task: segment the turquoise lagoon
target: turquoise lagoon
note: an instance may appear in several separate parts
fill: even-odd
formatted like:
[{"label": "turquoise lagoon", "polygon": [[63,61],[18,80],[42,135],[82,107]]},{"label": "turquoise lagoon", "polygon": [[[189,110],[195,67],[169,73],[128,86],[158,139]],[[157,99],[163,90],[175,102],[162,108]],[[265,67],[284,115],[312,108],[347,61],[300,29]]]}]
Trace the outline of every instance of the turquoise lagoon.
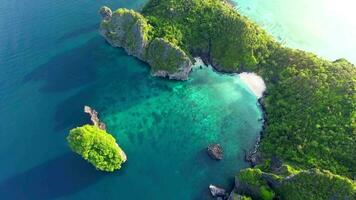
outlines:
[{"label": "turquoise lagoon", "polygon": [[[208,184],[214,184],[231,189],[235,172],[248,165],[243,160],[244,150],[251,148],[255,142],[261,129],[261,111],[257,104],[257,99],[238,77],[219,74],[207,67],[196,67],[187,82],[178,82],[159,79],[149,76],[149,69],[147,65],[127,55],[123,50],[110,47],[98,34],[97,29],[100,18],[96,11],[104,4],[113,8],[124,7],[138,9],[145,2],[141,0],[92,1],[0,0],[0,187],[0,199],[174,199],[209,199]],[[83,112],[83,105],[89,105],[100,111],[100,116],[107,124],[108,128],[128,155],[128,160],[118,172],[108,174],[96,171],[93,167],[71,152],[67,146],[65,138],[71,128],[88,122],[88,118]],[[278,15],[270,17],[276,13],[276,1],[263,2],[255,0],[246,1],[240,0],[238,5],[242,12],[264,26],[273,34],[290,45],[302,48],[304,44],[299,38],[289,34],[290,28],[298,29],[298,23],[288,18],[278,19]],[[222,144],[225,154],[224,159],[219,162],[210,159],[205,152],[206,145],[216,142]],[[308,41],[306,49],[313,50],[331,59],[311,36],[306,35],[303,41]],[[345,48],[340,44],[334,50],[344,54]],[[289,4],[280,3],[281,9],[288,8]],[[296,9],[304,9],[292,6]]]}]

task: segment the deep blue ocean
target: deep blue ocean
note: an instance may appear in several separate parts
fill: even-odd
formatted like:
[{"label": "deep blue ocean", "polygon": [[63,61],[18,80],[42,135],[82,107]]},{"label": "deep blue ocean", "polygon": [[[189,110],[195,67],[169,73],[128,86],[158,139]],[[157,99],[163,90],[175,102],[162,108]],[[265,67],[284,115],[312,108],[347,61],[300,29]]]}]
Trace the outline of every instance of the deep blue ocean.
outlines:
[{"label": "deep blue ocean", "polygon": [[[199,200],[210,198],[208,186],[214,184],[228,189],[232,187],[235,173],[248,165],[243,161],[244,151],[252,147],[261,129],[261,111],[257,104],[257,99],[244,83],[237,77],[219,74],[205,66],[195,68],[187,82],[178,82],[159,79],[149,76],[149,66],[128,55],[121,49],[111,48],[98,33],[100,18],[98,11],[103,4],[113,8],[123,7],[137,9],[142,6],[144,0],[88,0],[0,0],[0,199],[30,199],[36,200],[59,199],[141,199]],[[128,156],[128,160],[119,171],[110,174],[97,171],[94,167],[70,151],[65,139],[70,129],[89,122],[88,116],[83,113],[83,105],[88,105],[96,109],[112,134]],[[275,25],[270,11],[263,11],[257,0],[246,1],[240,0],[238,5],[242,11],[264,26],[279,39],[292,45],[305,43],[292,40],[285,35],[277,35],[282,32],[289,33],[292,22]],[[225,155],[223,160],[219,162],[210,159],[205,152],[206,145],[217,142],[223,146]],[[308,49],[319,48],[308,44]],[[329,52],[319,51],[327,57]]]}]

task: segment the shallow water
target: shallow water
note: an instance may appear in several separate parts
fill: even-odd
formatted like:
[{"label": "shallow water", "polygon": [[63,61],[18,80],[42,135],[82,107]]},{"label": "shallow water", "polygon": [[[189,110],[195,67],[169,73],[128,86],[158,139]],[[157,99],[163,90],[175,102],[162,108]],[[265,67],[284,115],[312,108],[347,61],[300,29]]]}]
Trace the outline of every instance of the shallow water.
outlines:
[{"label": "shallow water", "polygon": [[345,58],[356,64],[356,55],[355,51],[356,43],[356,1],[352,0],[340,0],[336,1],[332,0],[300,0],[296,1],[290,0],[230,0],[236,4],[238,8],[242,13],[261,25],[270,33],[280,41],[291,47],[305,50],[313,52],[325,58],[332,60],[340,58]]},{"label": "shallow water", "polygon": [[[182,199],[207,199],[209,195],[207,186],[211,183],[230,188],[236,171],[248,165],[243,161],[243,150],[252,146],[261,128],[260,118],[261,112],[256,104],[257,99],[237,77],[217,74],[208,68],[196,69],[188,82],[174,82],[150,77],[147,65],[127,55],[123,50],[111,48],[98,34],[97,29],[100,18],[96,12],[104,4],[114,8],[121,7],[138,8],[143,4],[143,0],[90,1],[0,0],[0,191],[0,199]],[[100,116],[107,124],[108,128],[128,155],[128,161],[119,172],[111,174],[100,173],[68,149],[65,138],[71,128],[88,122],[88,118],[83,112],[83,105],[89,105],[100,111]],[[282,30],[292,24],[265,16],[275,13],[274,3],[269,7],[263,3],[264,10],[258,9],[257,0],[246,1],[240,0],[242,11],[274,32],[274,23],[281,24]],[[210,159],[203,150],[211,142],[221,142],[225,152],[224,160],[217,162]],[[265,19],[276,20],[269,24],[265,24]],[[342,52],[344,46],[338,46],[336,50]],[[287,33],[282,38],[287,41]],[[323,52],[321,47],[315,52]]]}]

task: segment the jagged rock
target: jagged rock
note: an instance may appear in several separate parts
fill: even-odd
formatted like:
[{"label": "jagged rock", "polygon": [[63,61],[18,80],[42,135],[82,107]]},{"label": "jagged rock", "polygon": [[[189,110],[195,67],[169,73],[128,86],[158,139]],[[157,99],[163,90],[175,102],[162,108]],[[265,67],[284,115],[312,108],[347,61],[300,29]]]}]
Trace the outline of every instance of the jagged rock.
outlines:
[{"label": "jagged rock", "polygon": [[225,189],[220,188],[214,185],[209,185],[209,188],[211,193],[213,197],[226,197],[227,194]]},{"label": "jagged rock", "polygon": [[237,192],[233,190],[233,192],[232,190],[227,200],[239,200],[244,199],[242,195],[238,194]]},{"label": "jagged rock", "polygon": [[112,13],[110,8],[104,6],[100,9],[100,13],[103,18],[100,27],[100,33],[106,40],[110,44],[115,47],[119,47],[124,48],[127,53],[136,57],[150,64],[152,75],[159,77],[168,77],[169,79],[182,80],[188,79],[188,75],[192,68],[193,64],[190,59],[184,51],[176,45],[161,38],[154,38],[153,40],[149,40],[149,32],[153,28],[148,22],[144,16],[135,11],[121,8]]},{"label": "jagged rock", "polygon": [[207,147],[207,151],[210,157],[216,160],[221,160],[223,157],[223,152],[222,148],[220,144],[212,144]]},{"label": "jagged rock", "polygon": [[279,188],[281,185],[282,184],[280,180],[279,180],[272,174],[263,172],[261,176],[261,178],[265,180],[267,182],[268,186],[272,188],[273,189]]},{"label": "jagged rock", "polygon": [[259,143],[257,143],[255,147],[250,151],[249,152],[245,152],[245,161],[249,162],[251,167],[253,167],[263,162],[263,159],[261,154],[258,150]]},{"label": "jagged rock", "polygon": [[193,65],[190,59],[183,50],[182,50],[177,46],[161,38],[155,38],[151,43],[148,49],[147,54],[147,62],[151,65],[152,69],[152,75],[160,77],[167,77],[170,79],[180,80],[184,80],[188,79],[189,72],[191,71]]},{"label": "jagged rock", "polygon": [[91,120],[93,124],[94,125],[100,128],[101,129],[106,131],[106,125],[102,122],[99,120],[98,116],[98,112],[90,107],[88,106],[84,106],[84,112],[89,114],[91,118]]},{"label": "jagged rock", "polygon": [[99,12],[104,20],[110,20],[112,16],[112,13],[111,9],[105,6],[104,6],[102,7],[101,7]]},{"label": "jagged rock", "polygon": [[281,169],[283,163],[281,159],[280,159],[276,156],[272,156],[270,166],[270,170],[273,172],[279,172]]},{"label": "jagged rock", "polygon": [[[129,55],[132,55],[144,61],[145,51],[148,44],[148,33],[151,27],[147,22],[147,21],[140,13],[130,10],[121,8],[116,11],[112,13],[112,17],[108,18],[106,14],[102,15],[104,18],[100,26],[100,33],[112,46],[116,47],[120,47],[124,48]],[[103,7],[100,11],[101,14],[103,9],[105,14],[108,7]]]}]

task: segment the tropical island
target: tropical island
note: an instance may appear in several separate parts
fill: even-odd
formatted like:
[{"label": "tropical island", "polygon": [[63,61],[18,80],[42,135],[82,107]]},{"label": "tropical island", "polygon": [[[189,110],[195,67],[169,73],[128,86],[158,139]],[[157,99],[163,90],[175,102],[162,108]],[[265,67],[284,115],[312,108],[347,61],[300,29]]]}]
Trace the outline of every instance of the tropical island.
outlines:
[{"label": "tropical island", "polygon": [[265,113],[265,125],[259,144],[246,157],[251,163],[251,168],[242,170],[236,175],[235,186],[230,195],[230,199],[239,199],[243,195],[258,199],[356,199],[356,158],[356,67],[344,59],[329,61],[310,53],[285,47],[279,43],[257,25],[237,12],[228,2],[220,0],[150,0],[140,12],[123,8],[114,11],[104,6],[100,11],[103,17],[99,31],[112,46],[125,48],[126,52],[148,63],[154,76],[167,77],[171,79],[187,80],[196,56],[200,57],[205,63],[214,67],[217,71],[227,73],[254,72],[261,76],[266,83],[267,89],[260,103]]},{"label": "tropical island", "polygon": [[116,142],[115,138],[110,134],[106,132],[106,125],[98,119],[98,113],[93,109],[85,105],[84,111],[90,115],[93,125],[88,124],[72,129],[67,137],[68,144],[72,151],[82,156],[86,160],[93,165],[99,170],[108,172],[112,172],[121,168],[122,163],[126,162],[127,157],[123,150],[119,146]]}]

